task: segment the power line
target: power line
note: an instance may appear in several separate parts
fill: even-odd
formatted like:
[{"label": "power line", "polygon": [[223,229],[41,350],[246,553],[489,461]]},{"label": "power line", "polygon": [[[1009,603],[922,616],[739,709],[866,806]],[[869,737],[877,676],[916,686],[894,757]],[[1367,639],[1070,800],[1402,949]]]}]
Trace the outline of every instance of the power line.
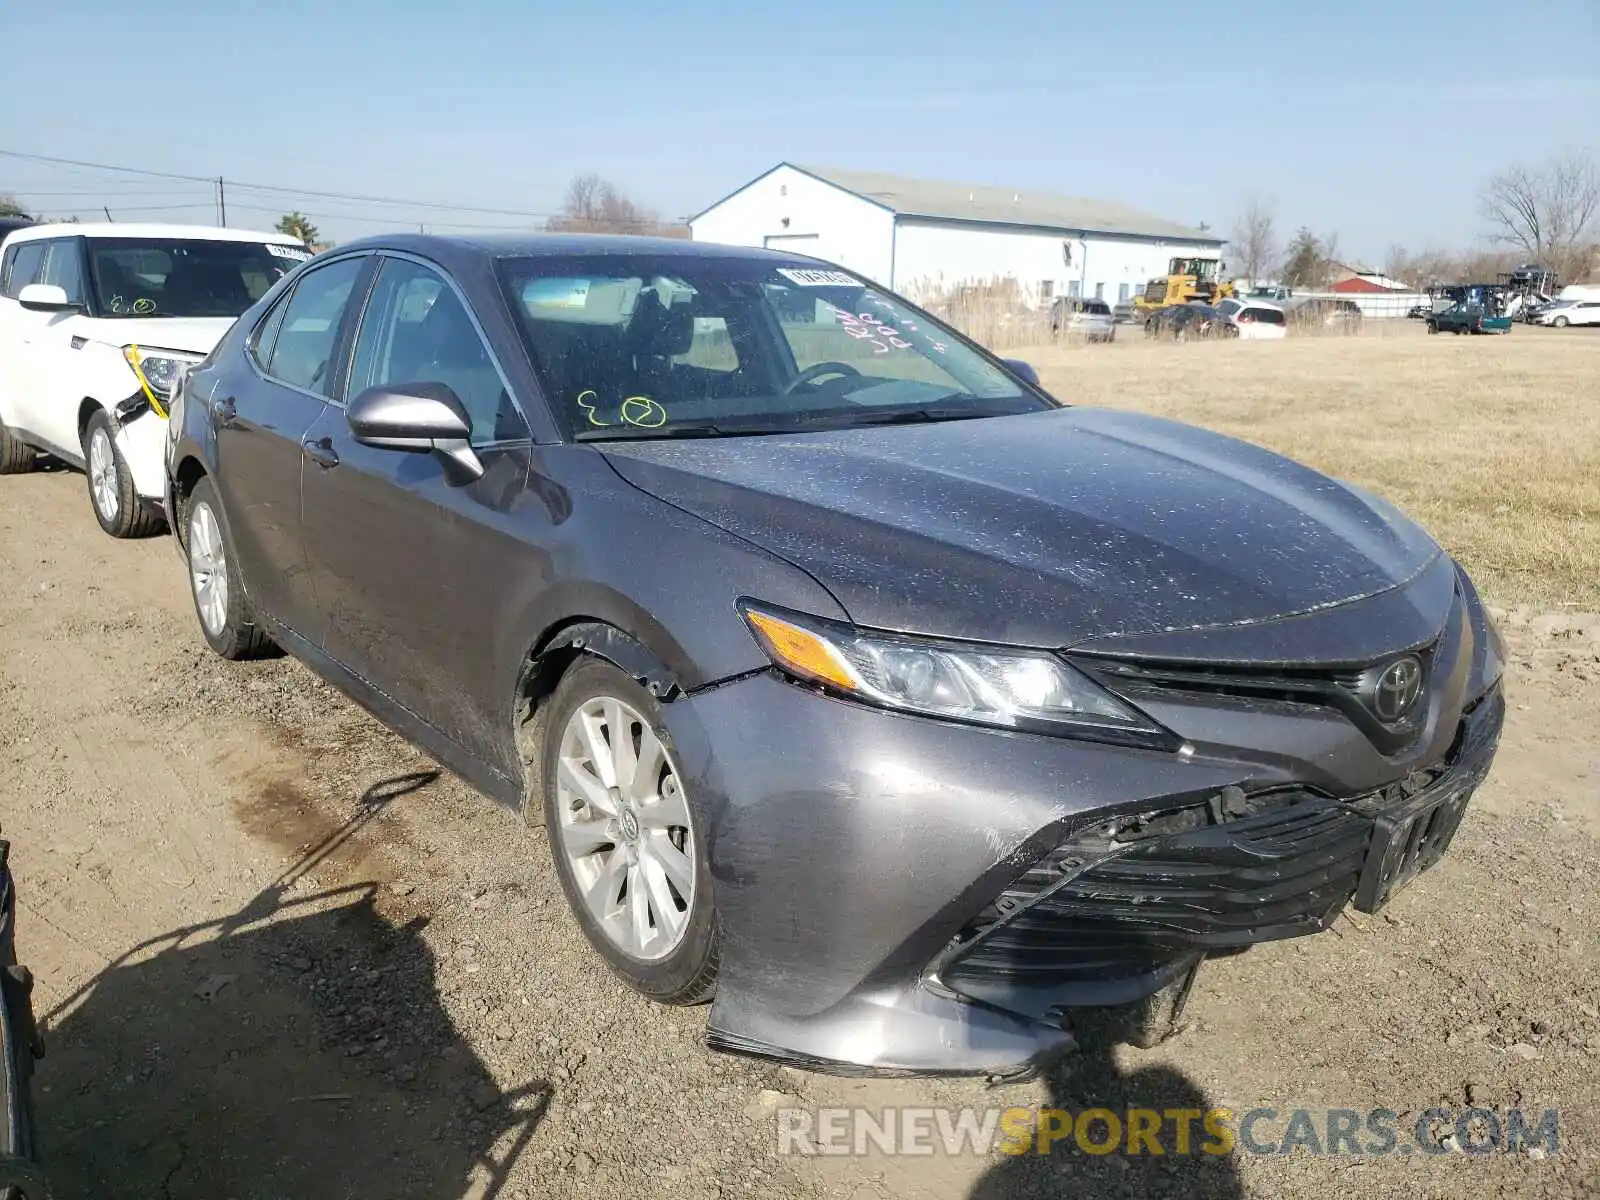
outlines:
[{"label": "power line", "polygon": [[[225,186],[238,190],[369,204],[388,205],[418,209],[526,218],[532,220],[544,220],[565,215],[561,213],[452,204],[440,202],[325,191],[237,181],[228,179]],[[74,167],[146,175],[158,178],[175,179],[204,184],[214,189],[219,185],[219,177],[202,177],[61,158],[0,149],[0,156]],[[614,222],[642,227],[655,227],[668,222],[643,219]],[[319,219],[364,219],[359,217],[323,214]],[[507,226],[479,226],[479,228],[515,228]],[[451,223],[462,229],[473,226]]]},{"label": "power line", "polygon": [[0,149],[0,155],[26,160],[65,166],[142,175],[160,178],[202,183],[210,185],[215,181],[209,178],[83,161]]}]

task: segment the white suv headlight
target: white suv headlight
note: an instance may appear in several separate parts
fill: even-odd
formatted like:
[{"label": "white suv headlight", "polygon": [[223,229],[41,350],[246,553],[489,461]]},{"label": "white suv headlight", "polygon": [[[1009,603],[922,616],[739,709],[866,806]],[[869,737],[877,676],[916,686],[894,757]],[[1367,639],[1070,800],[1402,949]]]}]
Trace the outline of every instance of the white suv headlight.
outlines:
[{"label": "white suv headlight", "polygon": [[204,356],[184,351],[147,348],[129,344],[123,348],[124,357],[134,372],[154,411],[160,416],[167,417],[170,398],[175,394],[183,373],[189,367],[203,360]]}]

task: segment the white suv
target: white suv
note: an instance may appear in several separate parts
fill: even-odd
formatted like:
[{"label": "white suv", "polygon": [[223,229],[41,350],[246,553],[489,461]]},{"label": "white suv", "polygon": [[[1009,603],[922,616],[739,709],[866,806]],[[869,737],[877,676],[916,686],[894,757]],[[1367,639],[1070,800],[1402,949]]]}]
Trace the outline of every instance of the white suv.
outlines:
[{"label": "white suv", "polygon": [[208,354],[233,322],[279,278],[312,254],[292,236],[199,226],[111,224],[39,224],[7,235],[0,258],[0,475],[31,471],[41,451],[86,470],[91,503],[102,527],[115,537],[142,536],[160,527],[166,400],[182,372]]}]

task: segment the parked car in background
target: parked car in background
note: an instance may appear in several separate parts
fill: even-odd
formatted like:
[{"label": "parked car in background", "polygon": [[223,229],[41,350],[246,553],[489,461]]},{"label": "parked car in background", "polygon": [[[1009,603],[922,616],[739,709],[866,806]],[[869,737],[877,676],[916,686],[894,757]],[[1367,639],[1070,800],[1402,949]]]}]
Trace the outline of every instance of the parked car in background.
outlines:
[{"label": "parked car in background", "polygon": [[1434,310],[1431,303],[1419,303],[1409,308],[1406,314],[1406,319],[1420,319],[1424,320],[1431,316]]},{"label": "parked car in background", "polygon": [[1287,331],[1285,310],[1277,305],[1257,300],[1218,305],[1225,318],[1233,327],[1241,338],[1252,340],[1274,340],[1283,338]]},{"label": "parked car in background", "polygon": [[18,214],[0,214],[0,243],[3,243],[4,239],[16,230],[28,228],[35,224],[32,218]]},{"label": "parked car in background", "polygon": [[1115,340],[1115,325],[1112,310],[1105,301],[1093,298],[1061,297],[1053,303],[1051,317],[1052,334],[1069,338],[1079,338],[1092,342],[1105,342]]},{"label": "parked car in background", "polygon": [[116,537],[142,536],[160,528],[164,481],[162,461],[168,397],[182,371],[205,356],[236,318],[311,252],[292,236],[199,226],[100,223],[35,225],[10,234],[0,255],[0,475],[32,470],[41,451],[86,471],[91,504],[102,529]]},{"label": "parked car in background", "polygon": [[1427,329],[1430,334],[1445,332],[1456,334],[1466,334],[1509,333],[1512,326],[1512,317],[1499,313],[1481,303],[1455,303],[1431,314],[1427,319]]},{"label": "parked car in background", "polygon": [[[1135,1005],[1127,1036],[1148,1045],[1171,1032],[1207,953],[1326,929],[1348,903],[1371,912],[1441,856],[1491,759],[1503,716],[1500,642],[1467,576],[1420,528],[1383,500],[1242,441],[1133,412],[1068,407],[937,319],[844,269],[787,254],[665,239],[533,235],[510,238],[385,237],[341,246],[277,284],[182,381],[169,430],[168,489],[203,637],[219,655],[244,659],[275,641],[472,782],[540,824],[574,920],[617,977],[658,1002],[714,1000],[710,1045],[824,1069],[1024,1074],[1069,1048],[1086,1010]],[[1198,307],[1185,320],[1226,324]]]},{"label": "parked car in background", "polygon": [[1146,318],[1145,331],[1147,337],[1167,338],[1175,341],[1236,336],[1238,331],[1218,308],[1195,302],[1164,307]]},{"label": "parked car in background", "polygon": [[1322,297],[1294,298],[1286,304],[1286,314],[1289,324],[1299,329],[1351,333],[1360,331],[1364,319],[1360,308],[1353,301]]},{"label": "parked car in background", "polygon": [[1583,326],[1600,325],[1600,299],[1559,301],[1539,315],[1538,324],[1550,327],[1563,328],[1569,326]]}]

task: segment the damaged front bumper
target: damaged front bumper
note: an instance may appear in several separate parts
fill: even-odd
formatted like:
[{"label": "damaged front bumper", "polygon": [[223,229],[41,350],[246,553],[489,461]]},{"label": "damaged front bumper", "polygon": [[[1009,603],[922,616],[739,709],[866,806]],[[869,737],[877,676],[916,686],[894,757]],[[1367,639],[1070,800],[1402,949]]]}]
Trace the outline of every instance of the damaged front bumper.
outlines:
[{"label": "damaged front bumper", "polygon": [[1074,1009],[1133,1003],[1186,979],[1206,954],[1324,929],[1352,898],[1369,909],[1442,853],[1474,788],[1489,766],[1504,716],[1497,688],[1462,713],[1466,666],[1450,671],[1455,704],[1432,715],[1407,767],[1381,756],[1338,712],[1294,702],[1276,706],[1269,729],[1362,777],[1387,765],[1391,783],[1343,794],[1307,762],[1260,747],[1250,753],[1214,746],[1177,754],[959,726],[867,708],[762,673],[666,705],[664,716],[705,813],[709,858],[722,929],[722,970],[706,1036],[713,1047],[840,1073],[1027,1075],[1073,1043]]}]

